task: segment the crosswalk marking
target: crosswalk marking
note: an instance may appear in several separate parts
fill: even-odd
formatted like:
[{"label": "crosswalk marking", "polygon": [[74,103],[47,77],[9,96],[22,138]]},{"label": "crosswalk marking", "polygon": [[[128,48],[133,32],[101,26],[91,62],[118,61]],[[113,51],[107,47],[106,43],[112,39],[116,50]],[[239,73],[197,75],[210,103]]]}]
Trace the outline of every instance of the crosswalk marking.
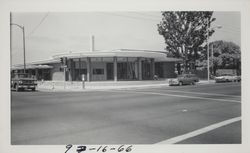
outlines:
[{"label": "crosswalk marking", "polygon": [[208,126],[191,132],[187,133],[186,134],[175,137],[162,141],[156,144],[174,144],[185,140],[191,138],[205,133],[221,127],[224,126],[237,122],[241,120],[241,117],[234,117],[236,118],[232,118],[218,123],[214,124]]}]

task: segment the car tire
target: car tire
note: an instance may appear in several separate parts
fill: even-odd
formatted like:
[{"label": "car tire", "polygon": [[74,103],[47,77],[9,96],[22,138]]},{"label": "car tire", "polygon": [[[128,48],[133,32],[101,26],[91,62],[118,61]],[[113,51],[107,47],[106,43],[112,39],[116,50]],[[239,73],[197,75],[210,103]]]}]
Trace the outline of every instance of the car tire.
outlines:
[{"label": "car tire", "polygon": [[184,83],[180,81],[179,84],[179,86],[182,86],[183,84]]},{"label": "car tire", "polygon": [[32,92],[33,91],[37,90],[35,88],[31,88]]}]

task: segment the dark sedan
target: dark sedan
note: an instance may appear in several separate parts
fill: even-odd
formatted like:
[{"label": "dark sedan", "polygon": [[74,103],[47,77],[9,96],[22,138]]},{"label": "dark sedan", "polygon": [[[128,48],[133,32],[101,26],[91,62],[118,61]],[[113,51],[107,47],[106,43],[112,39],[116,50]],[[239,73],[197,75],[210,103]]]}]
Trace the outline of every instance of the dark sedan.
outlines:
[{"label": "dark sedan", "polygon": [[177,78],[169,79],[169,84],[170,86],[175,85],[181,85],[179,86],[183,85],[188,84],[193,84],[193,85],[197,82],[199,82],[199,78],[194,74],[181,74],[183,75],[179,75]]}]

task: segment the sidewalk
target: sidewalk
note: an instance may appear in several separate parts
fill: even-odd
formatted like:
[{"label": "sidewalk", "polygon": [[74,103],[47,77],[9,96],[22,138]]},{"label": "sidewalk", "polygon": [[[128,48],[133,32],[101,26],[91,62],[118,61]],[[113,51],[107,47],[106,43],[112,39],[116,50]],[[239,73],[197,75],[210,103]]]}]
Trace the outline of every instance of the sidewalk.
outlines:
[{"label": "sidewalk", "polygon": [[[89,82],[85,82],[84,87],[83,89],[83,85],[82,82],[72,81],[73,82],[53,81],[49,81],[39,82],[38,85],[37,90],[40,91],[52,91],[50,92],[57,91],[84,91],[112,89],[119,89],[138,88],[149,88],[160,87],[169,86],[168,81],[169,80],[150,80],[148,81],[116,81],[118,82],[110,81],[103,81]],[[208,81],[206,80],[200,80],[197,84],[201,85],[202,84],[208,84]],[[212,83],[214,83],[214,81],[209,82]]]}]

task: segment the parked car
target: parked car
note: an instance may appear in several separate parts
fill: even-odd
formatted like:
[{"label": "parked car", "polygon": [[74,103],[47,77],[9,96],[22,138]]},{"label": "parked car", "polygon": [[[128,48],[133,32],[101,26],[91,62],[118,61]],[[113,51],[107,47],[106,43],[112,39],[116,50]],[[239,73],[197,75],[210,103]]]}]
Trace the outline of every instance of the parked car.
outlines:
[{"label": "parked car", "polygon": [[232,74],[222,74],[222,75],[215,77],[215,81],[216,83],[223,82],[240,82],[241,80],[241,76],[237,76]]},{"label": "parked car", "polygon": [[236,80],[237,82],[241,82],[241,76],[236,76]]},{"label": "parked car", "polygon": [[21,89],[32,89],[30,90],[35,91],[37,86],[37,80],[33,77],[32,77],[29,75],[25,73],[16,73],[12,76],[11,81],[11,89],[15,89],[13,90],[18,91]]},{"label": "parked car", "polygon": [[194,74],[181,74],[183,75],[178,75],[178,77],[173,79],[169,79],[169,84],[170,86],[175,85],[181,85],[179,86],[186,84],[193,84],[193,85],[197,82],[199,82],[199,78]]}]

